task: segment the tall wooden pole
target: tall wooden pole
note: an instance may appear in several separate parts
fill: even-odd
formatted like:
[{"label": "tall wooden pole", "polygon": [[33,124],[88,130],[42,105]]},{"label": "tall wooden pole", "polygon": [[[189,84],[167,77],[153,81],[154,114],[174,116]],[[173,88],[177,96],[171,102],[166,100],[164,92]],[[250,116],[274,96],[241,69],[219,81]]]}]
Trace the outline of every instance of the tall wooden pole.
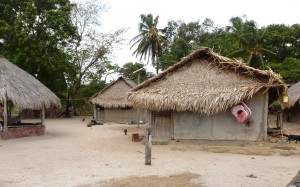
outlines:
[{"label": "tall wooden pole", "polygon": [[97,121],[98,120],[100,119],[97,119],[97,109],[96,104],[93,104],[93,119]]},{"label": "tall wooden pole", "polygon": [[151,141],[152,141],[150,128],[147,128],[146,131],[147,136],[146,136],[145,151],[145,165],[151,165],[151,145],[152,145]]},{"label": "tall wooden pole", "polygon": [[[140,124],[139,113],[140,112],[138,107],[137,112],[137,124],[138,124],[137,128],[141,127],[138,125]],[[138,73],[138,86],[140,83],[140,70]]]},{"label": "tall wooden pole", "polygon": [[41,110],[41,124],[44,125],[45,125],[45,110],[44,105]]},{"label": "tall wooden pole", "polygon": [[4,99],[4,109],[3,113],[4,121],[3,138],[3,139],[7,140],[5,139],[8,139],[8,129],[7,120],[8,122],[7,113],[7,101],[8,100]]}]

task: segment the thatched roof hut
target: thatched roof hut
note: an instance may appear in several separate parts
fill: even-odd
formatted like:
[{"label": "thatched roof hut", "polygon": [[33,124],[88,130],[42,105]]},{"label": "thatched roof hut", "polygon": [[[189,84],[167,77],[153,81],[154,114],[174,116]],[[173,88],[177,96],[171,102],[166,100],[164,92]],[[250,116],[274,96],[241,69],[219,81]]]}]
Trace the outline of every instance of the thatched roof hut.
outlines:
[{"label": "thatched roof hut", "polygon": [[125,123],[137,122],[141,120],[145,122],[145,112],[134,109],[131,103],[127,102],[126,97],[129,90],[133,88],[136,84],[130,80],[123,77],[119,77],[118,79],[107,86],[95,95],[90,98],[90,103],[93,104],[94,112],[93,117],[96,121],[109,122]]},{"label": "thatched roof hut", "polygon": [[279,75],[270,70],[259,70],[248,66],[239,60],[235,60],[218,55],[208,48],[200,48],[184,58],[178,63],[174,65],[157,75],[132,89],[127,98],[135,107],[146,108],[155,111],[189,111],[203,114],[212,115],[219,112],[224,111],[228,108],[246,99],[251,98],[254,94],[260,90],[266,91],[271,90],[279,94],[286,88]]},{"label": "thatched roof hut", "polygon": [[61,103],[59,98],[50,90],[35,78],[26,72],[15,65],[11,63],[5,58],[0,56],[0,103],[4,103],[5,100],[12,102],[14,106],[20,109],[36,109],[49,108],[52,106],[57,107],[61,107]]},{"label": "thatched roof hut", "polygon": [[[0,56],[0,96],[1,112],[0,114],[3,119],[3,125],[4,127],[3,132],[0,133],[0,137],[4,139],[27,136],[36,135],[36,134],[40,135],[44,134],[45,127],[44,126],[45,109],[52,107],[61,107],[61,103],[59,98],[50,90],[40,82],[32,76],[26,72],[15,65],[11,63],[5,58]],[[18,128],[8,128],[8,120],[9,122],[7,111],[8,106],[8,102],[13,104],[16,107],[20,109],[28,109],[41,110],[41,125],[33,127],[29,127],[26,131],[23,127],[19,132]],[[24,134],[21,133],[24,131]],[[2,124],[1,127],[2,130]]]},{"label": "thatched roof hut", "polygon": [[128,102],[126,100],[127,92],[136,85],[135,83],[123,77],[119,77],[118,79],[107,86],[99,92],[90,98],[90,103],[99,105],[100,106],[106,108],[114,108],[131,107],[132,105]]},{"label": "thatched roof hut", "polygon": [[288,105],[289,107],[293,107],[298,101],[299,103],[300,97],[300,82],[299,82],[295,84],[288,89]]}]

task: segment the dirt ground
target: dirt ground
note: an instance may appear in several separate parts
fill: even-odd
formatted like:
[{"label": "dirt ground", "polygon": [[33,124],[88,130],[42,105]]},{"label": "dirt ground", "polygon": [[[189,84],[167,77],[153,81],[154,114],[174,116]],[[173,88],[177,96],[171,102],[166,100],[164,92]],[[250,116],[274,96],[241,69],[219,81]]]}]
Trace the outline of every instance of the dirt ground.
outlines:
[{"label": "dirt ground", "polygon": [[[0,187],[55,187],[59,186],[70,187],[78,187],[103,186],[107,187],[128,186],[167,186],[230,187],[281,187],[286,185],[300,169],[300,144],[290,143],[249,142],[239,141],[170,141],[168,145],[152,145],[152,165],[145,166],[145,145],[141,142],[132,142],[132,133],[144,134],[146,125],[142,125],[138,130],[136,125],[117,124],[109,123],[88,127],[86,125],[90,118],[86,117],[86,121],[82,121],[82,116],[70,119],[46,119],[46,135],[37,137],[30,137],[0,141]],[[300,134],[300,125],[288,124],[284,126],[287,131]],[[122,131],[128,129],[127,135]]]}]

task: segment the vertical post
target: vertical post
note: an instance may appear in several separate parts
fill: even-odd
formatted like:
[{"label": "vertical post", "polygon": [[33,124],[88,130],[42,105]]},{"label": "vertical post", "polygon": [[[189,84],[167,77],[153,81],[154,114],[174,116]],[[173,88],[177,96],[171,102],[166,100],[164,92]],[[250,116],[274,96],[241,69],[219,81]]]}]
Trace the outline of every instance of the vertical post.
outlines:
[{"label": "vertical post", "polygon": [[145,165],[151,165],[151,144],[152,146],[151,140],[152,142],[151,137],[151,133],[150,128],[147,128],[146,131],[147,136],[146,136],[145,151]]},{"label": "vertical post", "polygon": [[[143,67],[133,72],[133,74],[138,73],[138,84],[140,84],[140,72],[145,69]],[[137,124],[138,124],[137,128],[139,128],[139,120],[140,122],[139,117],[139,109],[137,109],[137,119],[138,117],[137,121],[138,119]]]},{"label": "vertical post", "polygon": [[8,122],[7,113],[7,108],[8,110],[7,105],[7,100],[5,97],[4,102],[4,109],[3,113],[4,121],[3,138],[3,139],[7,140],[5,139],[8,139],[8,129],[7,120]]},{"label": "vertical post", "polygon": [[44,105],[41,110],[41,124],[44,125],[45,125],[45,110]]},{"label": "vertical post", "polygon": [[[137,112],[137,124],[138,124],[137,128],[141,127],[140,126],[139,124],[140,124],[139,116],[139,112],[140,112],[138,107]],[[138,73],[138,84],[140,84],[140,70]]]},{"label": "vertical post", "polygon": [[98,120],[97,117],[97,111],[96,104],[93,104],[93,119],[97,121]]}]

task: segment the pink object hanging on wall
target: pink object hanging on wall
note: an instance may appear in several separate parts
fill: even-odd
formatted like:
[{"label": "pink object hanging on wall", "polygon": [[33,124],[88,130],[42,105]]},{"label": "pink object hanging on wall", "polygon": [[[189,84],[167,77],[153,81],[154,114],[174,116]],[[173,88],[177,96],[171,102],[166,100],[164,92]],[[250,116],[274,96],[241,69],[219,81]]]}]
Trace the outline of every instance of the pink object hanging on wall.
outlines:
[{"label": "pink object hanging on wall", "polygon": [[232,113],[236,118],[239,123],[248,122],[246,121],[250,120],[250,118],[252,113],[251,109],[245,104],[247,103],[241,102],[241,103],[234,106],[231,110]]}]

